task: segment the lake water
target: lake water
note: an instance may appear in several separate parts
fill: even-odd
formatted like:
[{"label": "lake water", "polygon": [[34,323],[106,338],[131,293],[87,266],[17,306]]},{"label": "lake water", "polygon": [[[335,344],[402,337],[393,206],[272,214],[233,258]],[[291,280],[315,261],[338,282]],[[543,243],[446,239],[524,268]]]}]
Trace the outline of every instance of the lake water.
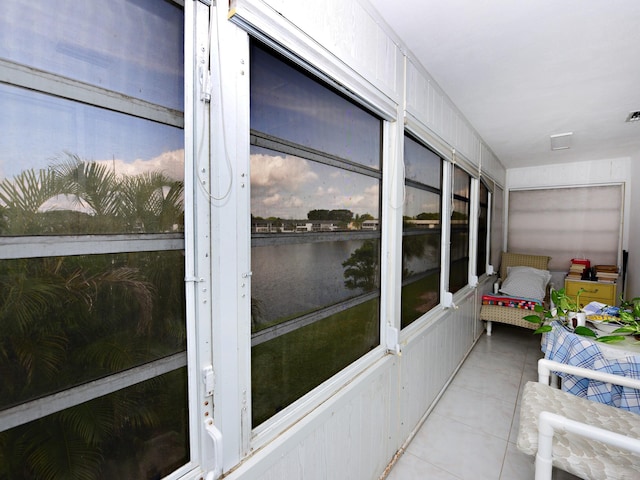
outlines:
[{"label": "lake water", "polygon": [[[344,267],[341,265],[363,244],[362,240],[262,246],[252,248],[252,300],[258,302],[260,312],[258,323],[263,324],[269,323],[280,318],[296,316],[343,301],[363,293],[361,289],[353,290],[345,287]],[[438,256],[437,250],[427,246],[424,257],[412,260],[410,269],[417,273],[437,266]]]}]

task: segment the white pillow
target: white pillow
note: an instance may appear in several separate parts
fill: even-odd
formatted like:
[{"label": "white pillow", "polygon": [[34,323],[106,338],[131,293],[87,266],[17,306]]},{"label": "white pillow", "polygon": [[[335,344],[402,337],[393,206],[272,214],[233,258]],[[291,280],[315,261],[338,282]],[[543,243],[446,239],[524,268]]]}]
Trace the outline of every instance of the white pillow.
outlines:
[{"label": "white pillow", "polygon": [[532,267],[517,266],[515,267],[508,267],[507,272],[507,277],[501,285],[500,292],[515,297],[536,299],[541,301],[544,299],[546,287],[551,277],[550,271],[537,269]]}]

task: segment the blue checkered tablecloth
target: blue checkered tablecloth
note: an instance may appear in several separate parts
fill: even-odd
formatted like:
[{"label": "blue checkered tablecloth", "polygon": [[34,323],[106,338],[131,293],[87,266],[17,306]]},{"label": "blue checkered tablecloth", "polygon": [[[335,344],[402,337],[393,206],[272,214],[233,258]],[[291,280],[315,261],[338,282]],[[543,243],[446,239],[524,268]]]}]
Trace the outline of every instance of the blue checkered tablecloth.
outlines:
[{"label": "blue checkered tablecloth", "polygon": [[[553,330],[543,335],[541,346],[546,358],[562,363],[640,379],[640,350],[638,356],[629,356],[619,357],[612,353],[611,346],[597,342],[588,338],[574,334],[558,322],[552,322]],[[640,414],[640,390],[605,383],[562,373],[557,373],[562,379],[562,389],[570,393],[594,401],[611,405]]]}]

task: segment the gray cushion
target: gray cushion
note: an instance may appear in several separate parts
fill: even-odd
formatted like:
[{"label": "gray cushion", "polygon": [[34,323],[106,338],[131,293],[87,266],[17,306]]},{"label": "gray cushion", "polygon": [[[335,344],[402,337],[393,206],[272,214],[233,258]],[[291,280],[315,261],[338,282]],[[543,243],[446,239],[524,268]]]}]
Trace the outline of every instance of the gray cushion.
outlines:
[{"label": "gray cushion", "polygon": [[515,297],[536,299],[541,301],[545,298],[546,287],[551,277],[550,271],[545,270],[541,270],[531,267],[518,266],[516,267],[509,267],[507,271],[507,277],[501,285],[500,292]]}]

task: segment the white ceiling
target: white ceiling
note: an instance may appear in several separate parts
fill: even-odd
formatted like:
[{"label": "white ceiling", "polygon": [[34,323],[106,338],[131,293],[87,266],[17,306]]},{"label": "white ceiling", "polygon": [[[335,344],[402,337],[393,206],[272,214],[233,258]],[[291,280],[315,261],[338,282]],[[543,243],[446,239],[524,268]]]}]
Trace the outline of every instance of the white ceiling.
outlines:
[{"label": "white ceiling", "polygon": [[[640,110],[640,0],[403,0],[369,0],[407,48],[423,65],[507,168],[600,159],[640,156],[640,122],[624,123],[630,111]],[[572,147],[567,150],[550,151],[550,135],[573,132]]]}]

